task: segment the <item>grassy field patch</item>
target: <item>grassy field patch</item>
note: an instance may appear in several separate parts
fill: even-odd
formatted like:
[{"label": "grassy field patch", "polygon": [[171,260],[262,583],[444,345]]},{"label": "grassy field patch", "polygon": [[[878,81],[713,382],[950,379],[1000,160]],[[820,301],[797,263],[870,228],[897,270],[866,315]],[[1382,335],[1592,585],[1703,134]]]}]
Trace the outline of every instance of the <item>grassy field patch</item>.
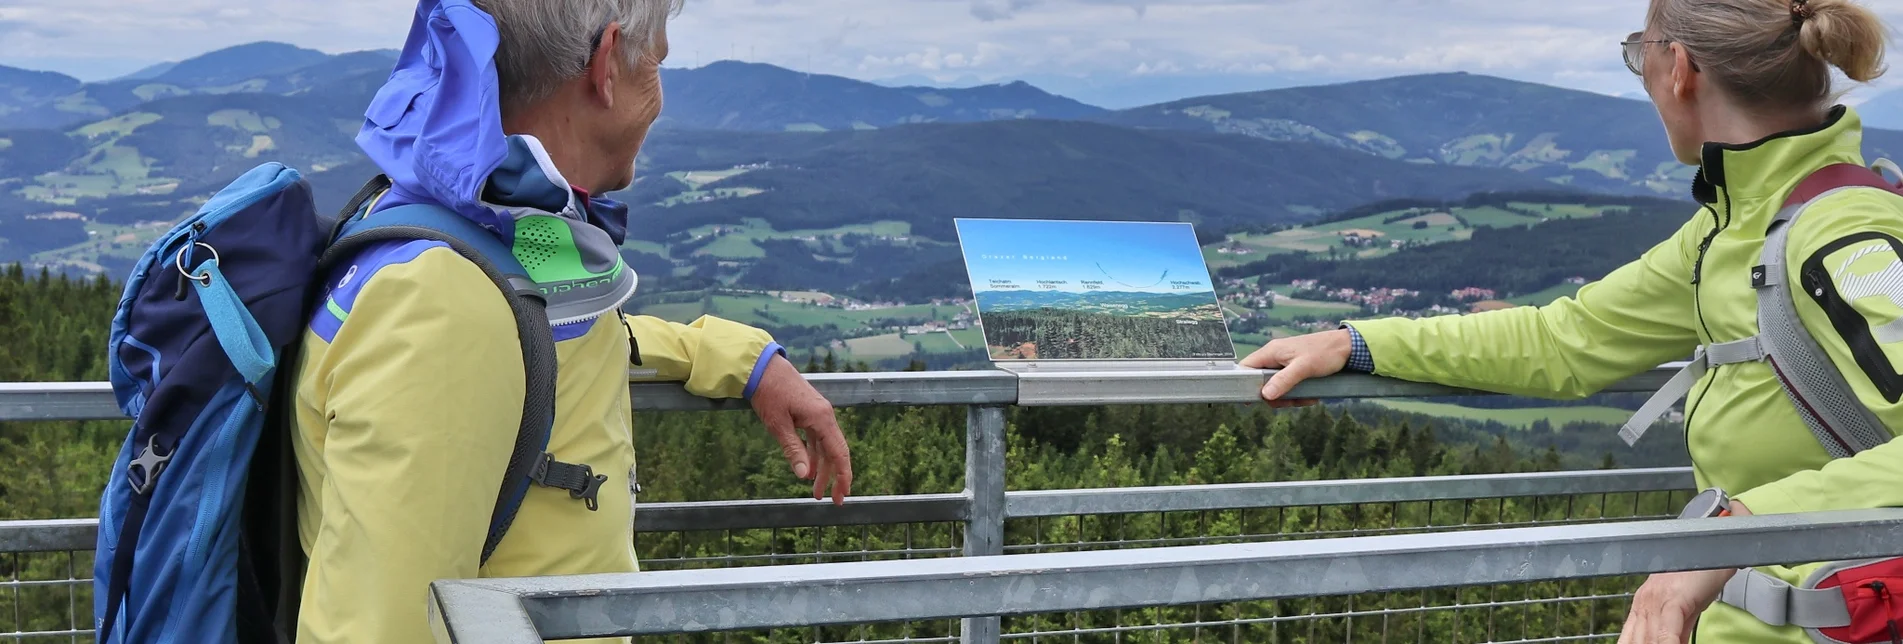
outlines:
[{"label": "grassy field patch", "polygon": [[60,97],[54,104],[55,110],[62,112],[76,114],[98,116],[104,117],[111,112],[95,101],[86,92],[82,91]]},{"label": "grassy field patch", "polygon": [[1261,311],[1268,319],[1292,321],[1299,317],[1311,317],[1329,321],[1338,321],[1346,317],[1351,317],[1360,311],[1360,307],[1351,304],[1334,302],[1321,302],[1302,300],[1279,300],[1272,309],[1265,309]]},{"label": "grassy field patch", "polygon": [[190,93],[189,91],[174,85],[159,83],[147,83],[133,89],[132,93],[143,101],[150,101],[168,97],[185,95]]},{"label": "grassy field patch", "polygon": [[250,145],[244,152],[245,158],[255,158],[261,153],[276,149],[275,143],[271,136],[260,134],[254,134]]},{"label": "grassy field patch", "polygon": [[253,133],[262,133],[273,129],[271,124],[257,113],[249,110],[231,109],[226,109],[213,112],[207,116],[208,125],[227,127]]},{"label": "grassy field patch", "polygon": [[1494,164],[1507,156],[1506,148],[1511,142],[1511,136],[1504,137],[1494,134],[1482,134],[1467,137],[1454,143],[1443,151],[1441,156],[1445,162],[1456,165]]},{"label": "grassy field patch", "polygon": [[663,257],[670,257],[667,247],[661,243],[644,240],[629,239],[622,246],[626,248]]},{"label": "grassy field patch", "polygon": [[151,167],[137,149],[118,145],[110,145],[94,153],[96,160],[87,167],[92,173],[113,175],[123,182],[147,178]]},{"label": "grassy field patch", "polygon": [[1427,226],[1434,227],[1442,227],[1458,225],[1460,221],[1449,213],[1442,212],[1428,214],[1399,221],[1397,224],[1411,228],[1418,223],[1423,223]]},{"label": "grassy field patch", "polygon": [[88,138],[109,135],[115,138],[131,134],[140,127],[154,123],[162,119],[160,115],[147,112],[134,112],[83,126],[74,131],[74,134]]},{"label": "grassy field patch", "polygon": [[982,350],[983,346],[982,332],[976,328],[943,332],[936,332],[909,337],[908,340],[916,340],[925,353],[936,354],[961,353],[969,350]]},{"label": "grassy field patch", "polygon": [[897,333],[846,340],[845,343],[853,359],[870,361],[904,356],[913,353],[914,347],[909,339],[901,338]]},{"label": "grassy field patch", "polygon": [[757,259],[765,257],[765,250],[756,244],[753,239],[738,235],[723,235],[711,243],[695,251],[694,255],[705,255],[727,259]]},{"label": "grassy field patch", "polygon": [[1571,152],[1558,147],[1553,134],[1545,133],[1536,137],[1509,157],[1507,161],[1523,161],[1535,164],[1544,164],[1560,162],[1571,156]]},{"label": "grassy field patch", "polygon": [[1627,163],[1638,154],[1635,150],[1595,150],[1582,161],[1570,164],[1571,168],[1596,172],[1608,178],[1617,179],[1626,179],[1630,177],[1626,169]]},{"label": "grassy field patch", "polygon": [[696,190],[707,184],[744,174],[751,170],[744,168],[731,168],[724,170],[705,170],[681,172],[673,172],[666,175],[684,183]]}]

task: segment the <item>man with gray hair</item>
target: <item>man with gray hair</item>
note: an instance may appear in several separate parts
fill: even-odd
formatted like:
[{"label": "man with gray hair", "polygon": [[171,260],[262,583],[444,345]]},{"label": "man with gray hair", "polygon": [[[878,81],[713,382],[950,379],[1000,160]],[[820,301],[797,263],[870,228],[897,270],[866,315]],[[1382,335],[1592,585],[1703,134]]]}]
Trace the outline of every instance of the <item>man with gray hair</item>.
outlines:
[{"label": "man with gray hair", "polygon": [[484,272],[444,243],[395,239],[368,248],[331,275],[296,361],[293,446],[298,469],[298,539],[307,557],[295,636],[299,643],[428,642],[427,584],[438,579],[636,571],[632,536],[634,471],[628,378],[679,382],[706,398],[747,398],[781,448],[795,477],[813,479],[813,496],[842,503],[851,486],[850,454],[827,401],[805,382],[766,332],[708,315],[688,325],[620,313],[638,281],[618,253],[628,225],[626,206],[598,196],[630,185],[638,152],[663,103],[658,68],[667,54],[665,23],[681,0],[420,0],[401,58],[367,110],[357,141],[389,180],[373,182],[352,214],[371,217],[398,205],[434,203],[473,221],[511,247],[547,308],[559,373],[545,471],[528,489],[506,534],[486,544],[525,406],[524,359],[511,310]]}]

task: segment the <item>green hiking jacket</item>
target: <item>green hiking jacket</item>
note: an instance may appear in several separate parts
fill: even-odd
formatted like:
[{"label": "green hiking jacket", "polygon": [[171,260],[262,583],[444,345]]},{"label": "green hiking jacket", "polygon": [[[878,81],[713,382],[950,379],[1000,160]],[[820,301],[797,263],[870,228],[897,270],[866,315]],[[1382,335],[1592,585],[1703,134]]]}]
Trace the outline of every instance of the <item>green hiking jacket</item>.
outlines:
[{"label": "green hiking jacket", "polygon": [[[1706,144],[1693,193],[1703,208],[1671,237],[1572,297],[1538,308],[1516,308],[1462,316],[1352,322],[1367,343],[1379,375],[1532,397],[1580,398],[1666,362],[1688,359],[1698,345],[1744,339],[1757,334],[1756,301],[1750,277],[1773,217],[1798,182],[1817,169],[1842,162],[1863,165],[1861,120],[1850,108],[1837,107],[1823,125],[1742,145]],[[1687,440],[1698,486],[1724,488],[1756,514],[1903,506],[1903,440],[1833,462],[1801,419],[1765,362],[1713,366],[1696,384],[1685,403]],[[1849,190],[1819,200],[1791,229],[1787,252],[1788,284],[1804,284],[1799,274],[1810,271],[1841,295],[1829,311],[1809,297],[1797,296],[1798,315],[1860,398],[1888,428],[1903,427],[1903,374],[1903,280],[1903,199],[1874,190]],[[1768,626],[1730,605],[1714,604],[1700,619],[1696,641],[1748,644],[1812,642],[1799,628]],[[1759,568],[1796,584],[1820,563]]]}]

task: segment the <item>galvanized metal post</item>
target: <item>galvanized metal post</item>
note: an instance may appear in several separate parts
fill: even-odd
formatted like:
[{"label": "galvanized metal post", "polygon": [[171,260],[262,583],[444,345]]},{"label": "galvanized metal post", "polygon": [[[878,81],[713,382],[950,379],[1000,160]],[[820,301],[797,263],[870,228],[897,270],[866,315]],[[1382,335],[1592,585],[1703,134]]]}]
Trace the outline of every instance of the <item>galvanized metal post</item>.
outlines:
[{"label": "galvanized metal post", "polygon": [[[963,556],[1003,555],[1006,493],[1005,476],[1005,409],[1000,406],[973,406],[968,410],[967,431],[966,486],[964,493],[970,500],[964,535]],[[964,618],[961,623],[962,643],[967,644],[996,644],[1000,641],[1001,621],[999,617]]]}]

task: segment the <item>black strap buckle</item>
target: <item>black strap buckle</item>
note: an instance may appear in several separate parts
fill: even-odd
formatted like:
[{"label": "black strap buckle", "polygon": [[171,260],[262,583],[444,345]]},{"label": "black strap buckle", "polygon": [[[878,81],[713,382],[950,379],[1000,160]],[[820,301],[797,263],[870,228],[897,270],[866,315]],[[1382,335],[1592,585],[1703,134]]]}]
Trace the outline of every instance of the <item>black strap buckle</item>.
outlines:
[{"label": "black strap buckle", "polygon": [[138,456],[130,461],[127,468],[127,477],[134,493],[140,495],[147,495],[155,488],[159,476],[173,456],[171,452],[160,454],[155,435],[148,437],[148,443]]},{"label": "black strap buckle", "polygon": [[571,498],[582,499],[589,511],[598,511],[598,495],[601,487],[607,480],[607,476],[594,474],[589,465],[564,463],[555,460],[552,454],[544,452],[530,475],[530,480],[542,486],[568,490]]}]

